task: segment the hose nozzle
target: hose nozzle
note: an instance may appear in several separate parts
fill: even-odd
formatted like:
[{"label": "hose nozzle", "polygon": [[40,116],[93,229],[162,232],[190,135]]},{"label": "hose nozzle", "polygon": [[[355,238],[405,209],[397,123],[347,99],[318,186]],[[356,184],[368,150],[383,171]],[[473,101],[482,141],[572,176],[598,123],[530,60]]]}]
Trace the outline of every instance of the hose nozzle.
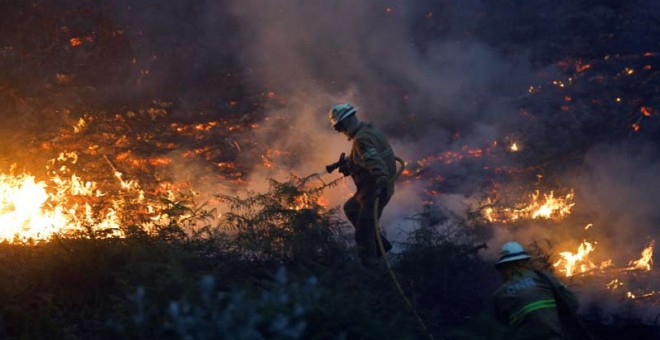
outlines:
[{"label": "hose nozzle", "polygon": [[343,165],[346,161],[345,157],[345,153],[341,153],[339,160],[336,162],[328,165],[327,164],[325,168],[327,173],[331,173],[335,171],[338,168]]}]

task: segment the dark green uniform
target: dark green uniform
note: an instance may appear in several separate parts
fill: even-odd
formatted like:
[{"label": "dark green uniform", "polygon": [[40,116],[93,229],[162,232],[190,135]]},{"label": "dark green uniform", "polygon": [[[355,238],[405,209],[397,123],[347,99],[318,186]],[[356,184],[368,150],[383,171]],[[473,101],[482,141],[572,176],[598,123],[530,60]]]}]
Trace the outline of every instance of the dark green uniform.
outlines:
[{"label": "dark green uniform", "polygon": [[[551,287],[532,270],[523,270],[511,279],[505,282],[496,292],[494,296],[494,311],[496,318],[506,325],[509,325],[514,332],[512,339],[567,339],[559,315],[556,302]],[[565,287],[551,274],[546,273],[550,280],[555,281],[556,286],[563,290],[568,303],[576,311],[579,303],[574,294]]]},{"label": "dark green uniform", "polygon": [[[379,186],[387,189],[387,197],[385,201],[379,202],[378,219],[394,192],[393,178],[396,172],[396,161],[391,147],[382,131],[368,123],[362,123],[352,137],[353,142],[349,159],[350,173],[358,191],[344,205],[344,210],[348,219],[355,228],[355,238],[358,249],[358,253],[363,263],[367,263],[378,256],[379,252],[376,243],[376,238],[374,228],[374,214],[373,207]],[[388,251],[391,244],[383,237],[384,246]]]}]

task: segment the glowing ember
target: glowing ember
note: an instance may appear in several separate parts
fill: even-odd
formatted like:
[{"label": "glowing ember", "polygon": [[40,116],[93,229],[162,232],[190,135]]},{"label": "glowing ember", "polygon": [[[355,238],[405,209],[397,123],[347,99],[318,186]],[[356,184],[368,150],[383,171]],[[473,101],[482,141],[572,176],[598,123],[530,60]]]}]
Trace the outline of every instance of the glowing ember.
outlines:
[{"label": "glowing ember", "polygon": [[642,290],[637,292],[627,291],[626,294],[626,298],[633,300],[649,299],[660,294],[660,291],[650,290],[652,291],[644,291]]},{"label": "glowing ember", "polygon": [[297,211],[311,207],[310,197],[306,194],[304,193],[301,195],[296,196],[292,206],[291,207],[292,210],[296,210]]},{"label": "glowing ember", "polygon": [[652,109],[650,107],[642,106],[640,109],[640,110],[644,117],[645,116],[649,117],[653,115],[654,113]]},{"label": "glowing ember", "polygon": [[582,62],[583,61],[578,61],[576,64],[576,71],[579,73],[584,71],[590,68],[591,68],[591,64],[587,64]]},{"label": "glowing ember", "polygon": [[74,37],[69,40],[69,45],[72,47],[77,47],[81,45],[82,45],[83,42],[93,42],[94,40],[95,39],[91,36],[86,36],[84,37]]},{"label": "glowing ember", "polygon": [[85,127],[87,123],[83,118],[80,118],[78,122],[73,126],[75,134],[76,133],[80,133]]},{"label": "glowing ember", "polygon": [[552,81],[552,84],[560,88],[564,88],[565,86],[565,85],[562,81],[558,80],[554,80],[556,81]]},{"label": "glowing ember", "polygon": [[641,258],[637,260],[630,261],[628,269],[631,270],[638,270],[651,271],[653,263],[653,258],[652,260],[654,245],[654,241],[651,241],[649,245],[641,252]]},{"label": "glowing ember", "polygon": [[459,162],[467,158],[479,158],[483,156],[484,150],[480,148],[475,148],[464,145],[457,151],[451,150],[443,152],[437,155],[431,156],[426,157],[415,162],[420,168],[424,168],[430,165],[435,162],[441,162],[447,165]]},{"label": "glowing ember", "polygon": [[288,152],[276,149],[268,149],[265,153],[261,155],[262,161],[263,159],[263,164],[265,168],[272,168],[282,156],[290,154]]},{"label": "glowing ember", "polygon": [[69,42],[70,44],[70,46],[75,47],[80,46],[82,44],[82,40],[80,38],[74,37],[75,38],[71,38]]},{"label": "glowing ember", "polygon": [[606,284],[606,288],[613,291],[624,285],[625,284],[616,278]]},{"label": "glowing ember", "polygon": [[630,299],[644,299],[652,297],[656,295],[656,294],[660,294],[660,292],[656,291],[643,292],[641,293],[635,294],[629,291],[627,293],[627,297]]}]

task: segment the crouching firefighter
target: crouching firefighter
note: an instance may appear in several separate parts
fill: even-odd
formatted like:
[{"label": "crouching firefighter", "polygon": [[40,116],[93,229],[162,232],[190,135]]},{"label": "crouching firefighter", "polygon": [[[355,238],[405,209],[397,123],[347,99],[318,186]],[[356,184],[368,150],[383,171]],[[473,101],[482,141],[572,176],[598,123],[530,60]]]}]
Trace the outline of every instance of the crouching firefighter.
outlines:
[{"label": "crouching firefighter", "polygon": [[[389,201],[394,192],[394,179],[396,175],[396,160],[392,149],[387,139],[381,130],[371,124],[359,120],[356,114],[356,108],[348,104],[341,104],[333,107],[329,113],[329,120],[336,131],[347,136],[352,143],[350,155],[345,158],[343,153],[338,162],[325,168],[330,173],[336,168],[345,176],[351,176],[357,189],[356,193],[344,204],[343,209],[348,219],[355,229],[355,239],[359,256],[363,265],[368,266],[377,263],[380,253],[377,243],[375,224],[382,214],[384,207]],[[381,234],[384,251],[389,251],[392,247],[391,243]],[[377,197],[379,202],[377,212],[374,212],[374,203]]]},{"label": "crouching firefighter", "polygon": [[496,318],[509,327],[512,339],[571,339],[575,337],[582,339],[593,339],[593,335],[586,329],[577,316],[578,302],[575,295],[556,278],[552,274],[532,269],[530,263],[530,256],[518,242],[507,242],[501,247],[499,260],[495,264],[504,281],[501,287],[495,292],[493,306]]}]

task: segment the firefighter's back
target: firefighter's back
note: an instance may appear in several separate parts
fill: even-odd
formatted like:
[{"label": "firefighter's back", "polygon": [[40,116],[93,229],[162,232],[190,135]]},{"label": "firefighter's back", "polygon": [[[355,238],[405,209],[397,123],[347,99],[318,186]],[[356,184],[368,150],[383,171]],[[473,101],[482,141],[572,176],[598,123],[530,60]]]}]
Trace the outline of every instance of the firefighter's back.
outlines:
[{"label": "firefighter's back", "polygon": [[503,323],[509,325],[515,334],[514,339],[566,339],[562,326],[551,287],[531,270],[522,270],[520,274],[505,282],[495,294],[494,299],[495,314]]},{"label": "firefighter's back", "polygon": [[[396,160],[393,151],[389,142],[382,130],[369,123],[365,123],[355,135],[354,145],[350,156],[352,161],[359,166],[353,177],[356,182],[369,187],[374,186],[373,179],[368,169],[370,167],[385,167],[381,170],[387,173],[390,180],[396,173]],[[370,160],[377,159],[382,160],[383,163],[367,164]],[[367,157],[374,153],[378,156],[376,157]],[[393,183],[391,189],[393,192]]]}]

